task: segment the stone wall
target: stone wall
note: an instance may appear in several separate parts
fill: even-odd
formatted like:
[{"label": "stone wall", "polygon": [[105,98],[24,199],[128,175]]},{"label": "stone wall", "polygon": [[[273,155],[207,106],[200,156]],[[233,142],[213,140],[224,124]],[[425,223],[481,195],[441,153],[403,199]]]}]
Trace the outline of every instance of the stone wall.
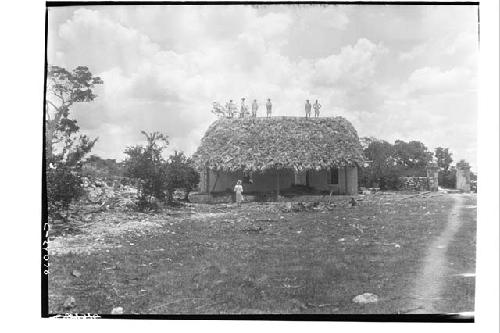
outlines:
[{"label": "stone wall", "polygon": [[400,182],[400,190],[411,191],[425,191],[429,190],[429,182],[427,177],[401,177],[399,178]]}]

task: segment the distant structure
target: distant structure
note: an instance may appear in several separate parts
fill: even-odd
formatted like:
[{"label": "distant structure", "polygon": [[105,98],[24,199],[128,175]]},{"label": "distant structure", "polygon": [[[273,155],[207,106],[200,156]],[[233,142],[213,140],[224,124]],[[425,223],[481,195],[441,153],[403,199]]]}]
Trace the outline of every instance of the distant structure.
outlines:
[{"label": "distant structure", "polygon": [[471,188],[470,183],[470,166],[466,161],[462,160],[456,164],[456,189],[466,192],[470,192]]},{"label": "distant structure", "polygon": [[434,192],[439,190],[438,189],[438,173],[439,169],[438,164],[434,161],[433,161],[428,164],[426,169],[428,182],[429,190]]}]

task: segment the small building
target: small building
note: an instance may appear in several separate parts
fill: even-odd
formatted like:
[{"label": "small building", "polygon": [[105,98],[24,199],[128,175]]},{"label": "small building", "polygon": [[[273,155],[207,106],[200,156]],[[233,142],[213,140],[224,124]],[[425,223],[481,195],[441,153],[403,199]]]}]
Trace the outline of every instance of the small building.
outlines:
[{"label": "small building", "polygon": [[231,119],[223,118],[216,121],[209,127],[201,141],[201,145],[193,156],[195,164],[200,173],[200,193],[210,194],[216,192],[231,191],[238,180],[242,180],[246,193],[275,191],[279,195],[281,190],[297,185],[305,185],[310,188],[335,194],[344,194],[353,195],[358,193],[358,166],[363,163],[362,150],[357,133],[352,124],[342,117],[317,118],[309,119],[298,117],[274,117],[272,118],[251,118]]}]

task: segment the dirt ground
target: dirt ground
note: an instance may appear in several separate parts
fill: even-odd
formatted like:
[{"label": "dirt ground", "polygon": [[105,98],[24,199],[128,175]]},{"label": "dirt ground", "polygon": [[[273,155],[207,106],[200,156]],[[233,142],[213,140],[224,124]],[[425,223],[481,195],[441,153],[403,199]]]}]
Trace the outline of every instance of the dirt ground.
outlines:
[{"label": "dirt ground", "polygon": [[[110,313],[114,307],[123,307],[125,314],[201,314],[352,313],[356,314],[433,313],[474,311],[474,290],[476,219],[476,195],[446,194],[412,195],[378,194],[359,197],[358,205],[352,207],[348,204],[349,198],[335,197],[330,205],[312,208],[307,211],[288,212],[284,203],[245,203],[240,207],[225,204],[213,205],[189,204],[181,208],[156,214],[141,214],[122,211],[92,212],[91,207],[83,207],[79,218],[70,228],[53,225],[49,240],[49,313]],[[359,304],[352,301],[355,296],[365,293],[377,294],[378,302],[369,304]],[[431,258],[438,260],[439,273],[429,274]],[[423,287],[429,280],[435,286],[428,292],[422,294]],[[64,303],[71,296],[75,301],[73,307],[65,307]]]}]

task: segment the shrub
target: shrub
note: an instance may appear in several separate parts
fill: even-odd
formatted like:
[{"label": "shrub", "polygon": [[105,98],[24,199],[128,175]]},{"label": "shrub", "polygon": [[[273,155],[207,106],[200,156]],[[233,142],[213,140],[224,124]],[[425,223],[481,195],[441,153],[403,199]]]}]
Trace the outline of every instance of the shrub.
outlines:
[{"label": "shrub", "polygon": [[186,201],[189,193],[197,184],[199,180],[199,175],[192,166],[192,161],[183,154],[176,152],[166,160],[162,157],[163,150],[168,146],[168,137],[162,133],[156,132],[149,134],[143,131],[141,133],[146,136],[147,146],[140,146],[129,147],[124,151],[129,157],[124,161],[125,175],[136,180],[138,184],[138,201],[137,206],[139,210],[150,209],[158,209],[161,203],[173,204],[173,193],[176,189],[181,188],[185,190],[185,197]]},{"label": "shrub", "polygon": [[82,183],[81,176],[74,170],[62,164],[53,168],[49,168],[46,173],[47,189],[48,215],[52,217],[63,217],[62,211],[65,210],[67,216],[67,211],[71,202],[81,197],[84,192],[81,185]]}]

